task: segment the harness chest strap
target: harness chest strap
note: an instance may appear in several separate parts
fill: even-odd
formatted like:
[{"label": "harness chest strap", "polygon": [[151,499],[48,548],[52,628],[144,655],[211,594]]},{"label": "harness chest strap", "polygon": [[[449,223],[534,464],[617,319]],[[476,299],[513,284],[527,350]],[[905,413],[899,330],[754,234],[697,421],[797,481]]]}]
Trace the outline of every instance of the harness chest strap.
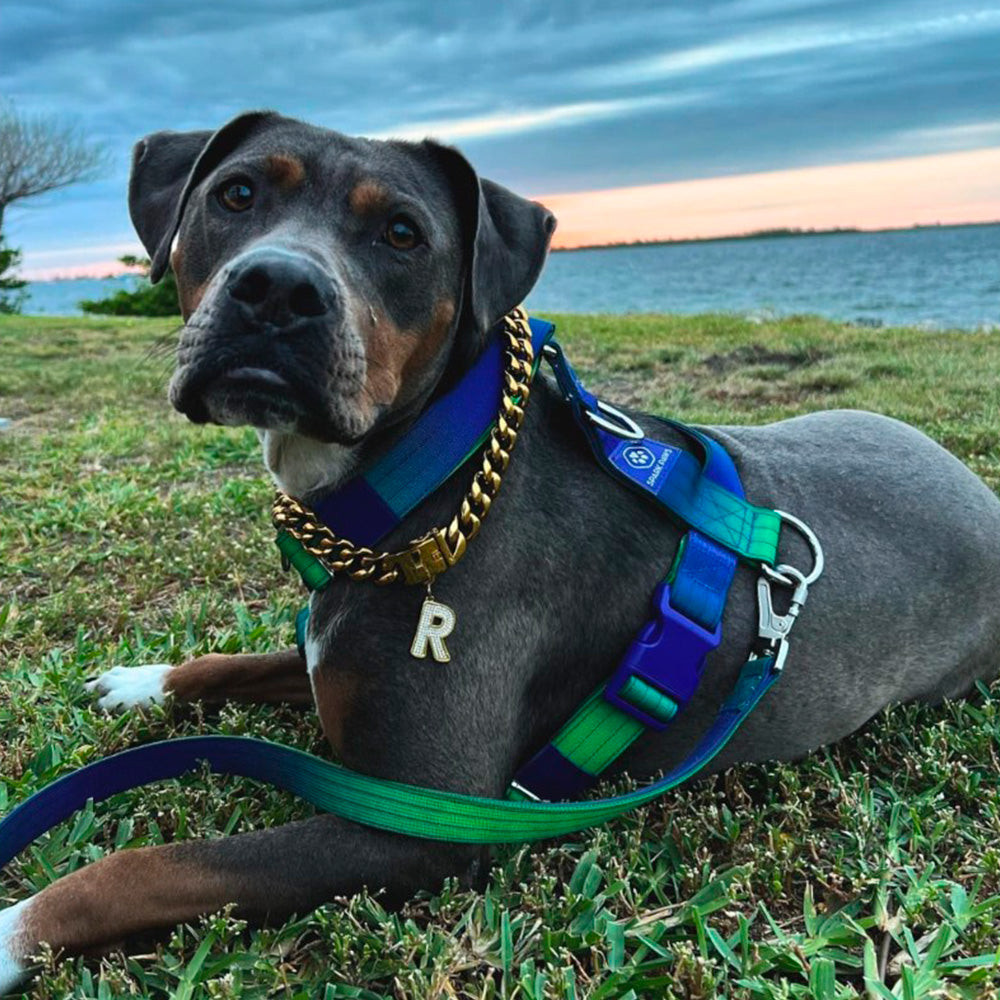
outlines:
[{"label": "harness chest strap", "polygon": [[[508,791],[508,797],[554,800],[572,797],[587,789],[647,729],[664,730],[695,694],[707,654],[721,642],[721,619],[737,563],[736,555],[701,531],[692,529],[684,537],[669,575],[654,596],[655,617],[643,627],[610,681],[594,692],[549,743],[520,768]],[[695,521],[747,557],[764,557],[773,562],[780,522],[773,512],[747,504],[735,465],[726,451],[710,438],[683,425],[676,425],[702,453],[702,461],[682,450],[645,437],[634,424],[611,423],[600,413],[618,414],[584,389],[552,335],[553,326],[533,319],[529,321],[536,360],[542,354],[552,363],[559,385],[603,468],[655,501],[679,521]],[[379,542],[362,497],[373,492],[388,497],[382,507],[401,509],[399,485],[412,482],[414,450],[423,457],[421,490],[430,491],[451,473],[460,427],[477,427],[453,410],[447,395],[436,403],[430,423],[449,426],[447,458],[434,460],[419,426],[413,431],[413,448],[409,448],[409,435],[372,469],[314,506],[323,519],[336,515],[337,532],[362,538],[367,545]],[[320,560],[311,558],[287,532],[279,532],[278,547],[311,589],[322,589],[333,579]],[[491,358],[476,365],[472,381],[483,381],[483,366],[495,372],[500,360]],[[308,611],[297,618],[297,639],[303,651]],[[408,488],[405,508],[412,509],[423,497]],[[396,463],[402,463],[412,474],[400,480]],[[480,397],[480,417],[492,403]]]},{"label": "harness chest strap", "polygon": [[695,530],[684,535],[669,575],[656,589],[653,598],[654,617],[640,631],[608,682],[599,686],[544,747],[517,771],[507,796],[553,801],[573,797],[588,789],[646,730],[663,731],[675,720],[697,690],[708,654],[721,643],[721,619],[736,568],[736,558]]}]

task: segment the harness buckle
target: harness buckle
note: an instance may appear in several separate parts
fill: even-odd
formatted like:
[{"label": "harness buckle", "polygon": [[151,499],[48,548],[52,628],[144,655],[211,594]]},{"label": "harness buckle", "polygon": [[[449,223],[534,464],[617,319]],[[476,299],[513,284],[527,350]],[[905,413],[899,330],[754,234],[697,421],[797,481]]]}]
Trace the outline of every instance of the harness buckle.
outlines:
[{"label": "harness buckle", "polygon": [[[604,690],[605,699],[656,732],[665,729],[679,709],[690,700],[698,686],[707,654],[719,646],[721,639],[721,624],[710,632],[673,608],[670,602],[670,585],[665,581],[658,586],[654,596],[657,618],[647,624],[633,642]],[[642,700],[634,701],[637,680],[643,695]]]}]

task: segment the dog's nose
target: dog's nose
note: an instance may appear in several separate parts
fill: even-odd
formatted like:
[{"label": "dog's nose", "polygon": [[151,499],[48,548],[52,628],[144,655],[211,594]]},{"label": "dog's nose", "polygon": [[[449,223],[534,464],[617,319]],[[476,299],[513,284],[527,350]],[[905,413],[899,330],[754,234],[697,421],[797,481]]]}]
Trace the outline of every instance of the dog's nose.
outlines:
[{"label": "dog's nose", "polygon": [[255,318],[281,326],[290,324],[299,319],[320,317],[331,311],[334,298],[333,284],[313,261],[301,254],[272,250],[259,250],[248,254],[234,264],[227,281],[227,289],[230,297],[243,304]]}]

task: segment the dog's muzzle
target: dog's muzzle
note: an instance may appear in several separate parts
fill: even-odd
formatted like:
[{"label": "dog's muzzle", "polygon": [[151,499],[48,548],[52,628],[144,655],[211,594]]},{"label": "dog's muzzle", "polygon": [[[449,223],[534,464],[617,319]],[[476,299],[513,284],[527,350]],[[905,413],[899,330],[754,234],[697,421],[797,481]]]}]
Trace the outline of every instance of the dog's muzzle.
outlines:
[{"label": "dog's muzzle", "polygon": [[[326,438],[337,437],[335,428],[315,426],[329,411],[329,364],[333,337],[343,329],[343,316],[336,281],[314,260],[305,254],[272,246],[256,248],[237,257],[218,277],[182,334],[178,352],[178,366],[171,383],[170,397],[174,407],[194,421],[253,426],[286,431],[297,430]],[[339,369],[352,382],[352,366],[340,364]]]}]

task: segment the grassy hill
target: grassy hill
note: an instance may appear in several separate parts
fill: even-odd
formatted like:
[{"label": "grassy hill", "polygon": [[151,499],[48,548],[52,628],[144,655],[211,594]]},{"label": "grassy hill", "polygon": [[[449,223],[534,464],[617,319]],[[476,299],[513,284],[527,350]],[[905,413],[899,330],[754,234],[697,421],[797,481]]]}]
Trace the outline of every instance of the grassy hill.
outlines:
[{"label": "grassy hill", "polygon": [[[1000,691],[943,707],[895,707],[846,741],[793,765],[742,767],[683,789],[605,828],[530,849],[501,848],[483,893],[448,885],[390,914],[370,895],[333,903],[282,927],[254,931],[223,914],[142,942],[106,959],[48,964],[35,988],[38,996],[326,997],[613,998],[640,997],[990,997],[1000,984]],[[84,679],[116,663],[175,662],[203,652],[266,650],[288,646],[302,591],[278,566],[268,519],[270,493],[253,431],[189,426],[165,402],[173,329],[171,321],[0,317],[0,415],[13,421],[0,438],[0,813],[66,770],[141,741],[210,731],[265,736],[323,754],[316,718],[287,709],[229,707],[218,713],[178,708],[116,718],[98,714],[83,689]],[[920,426],[1000,489],[1000,340],[998,336],[861,329],[808,317],[761,323],[713,316],[556,317],[562,341],[590,386],[610,399],[700,422],[761,422],[825,407],[857,407],[883,411]],[[218,836],[308,816],[311,806],[248,781],[197,776],[116,797],[44,837],[0,876],[0,904],[19,899],[110,850],[197,836]]]}]

